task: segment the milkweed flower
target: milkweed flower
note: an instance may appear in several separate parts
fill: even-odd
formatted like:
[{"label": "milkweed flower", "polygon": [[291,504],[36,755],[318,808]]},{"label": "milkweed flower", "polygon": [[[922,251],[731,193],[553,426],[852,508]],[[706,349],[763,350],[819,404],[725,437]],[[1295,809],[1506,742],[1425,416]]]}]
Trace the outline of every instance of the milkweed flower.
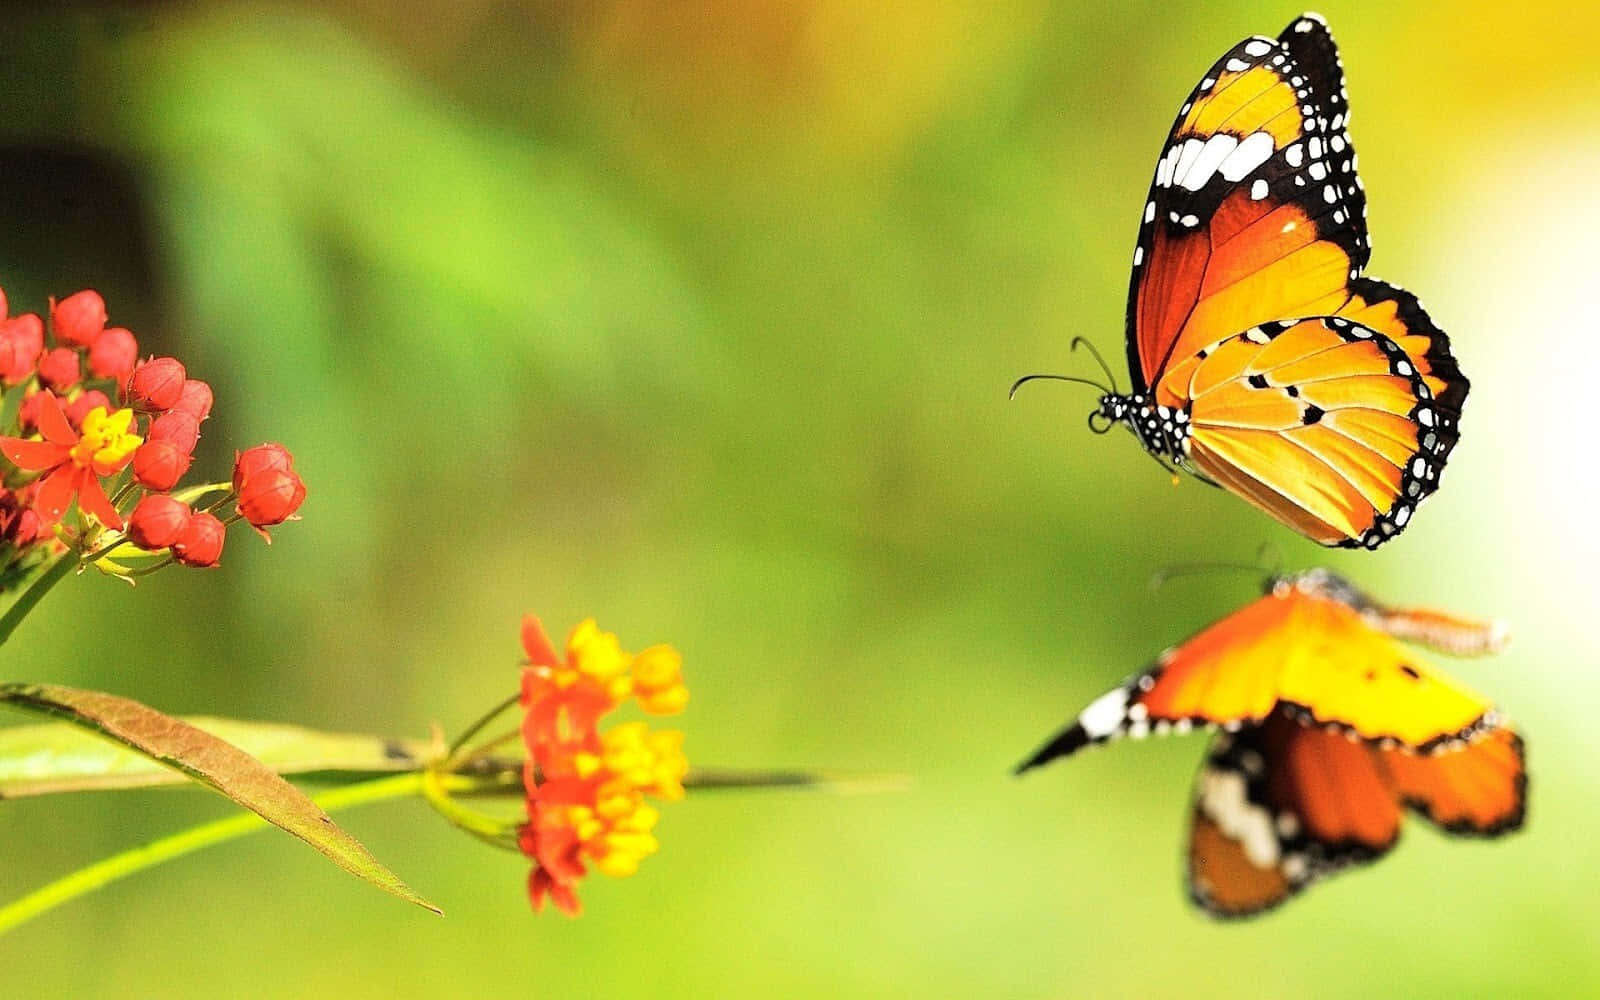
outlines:
[{"label": "milkweed flower", "polygon": [[113,529],[121,529],[123,521],[100,485],[99,477],[115,474],[128,463],[143,439],[132,431],[134,413],[126,408],[109,413],[104,406],[92,409],[84,416],[82,434],[72,428],[53,393],[40,392],[39,425],[44,441],[35,441],[12,437],[0,437],[0,451],[21,470],[44,473],[34,506],[45,526],[58,522],[75,496],[81,509]]},{"label": "milkweed flower", "polygon": [[591,618],[570,632],[563,656],[557,654],[537,618],[526,616],[521,634],[529,663],[523,670],[520,702],[525,712],[522,733],[528,756],[523,772],[529,820],[519,831],[518,845],[534,863],[528,883],[531,904],[539,912],[548,900],[573,917],[582,910],[575,888],[590,866],[615,877],[630,875],[658,846],[653,831],[660,813],[647,799],[671,801],[683,798],[687,766],[679,730],[654,730],[640,720],[600,730],[600,719],[631,700],[649,714],[676,714],[687,701],[679,654],[669,646],[655,646],[636,656],[622,650],[615,634],[601,631]]},{"label": "milkweed flower", "polygon": [[[294,470],[291,454],[279,444],[245,451],[230,481],[179,485],[194,463],[195,449],[215,400],[209,383],[192,378],[176,357],[151,357],[139,362],[138,338],[123,326],[109,326],[105,301],[89,288],[49,304],[48,323],[32,312],[8,318],[5,294],[0,290],[0,388],[19,387],[12,418],[0,428],[0,504],[0,593],[10,590],[48,557],[75,552],[106,573],[130,579],[170,562],[202,568],[218,564],[228,527],[244,520],[269,541],[265,528],[292,518],[305,498],[306,486]],[[132,567],[123,558],[143,556],[121,546],[129,542],[162,560]],[[75,501],[80,517],[74,523],[60,524]],[[177,489],[178,498],[148,504],[144,501]],[[217,515],[230,501],[238,504],[233,514]],[[50,544],[23,552],[42,537]],[[199,503],[207,494],[225,494],[217,500]]]}]

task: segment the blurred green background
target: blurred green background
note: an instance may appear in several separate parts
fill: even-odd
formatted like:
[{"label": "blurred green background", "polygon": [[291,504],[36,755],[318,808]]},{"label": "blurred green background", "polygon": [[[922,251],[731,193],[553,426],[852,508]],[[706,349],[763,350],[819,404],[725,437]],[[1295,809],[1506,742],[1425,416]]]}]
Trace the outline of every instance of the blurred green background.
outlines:
[{"label": "blurred green background", "polygon": [[[236,532],[218,572],[165,572],[134,590],[90,577],[62,586],[7,647],[6,677],[106,688],[164,708],[420,737],[435,720],[454,732],[515,688],[518,616],[534,609],[558,632],[591,613],[633,649],[666,640],[684,651],[693,701],[682,722],[694,762],[906,771],[912,790],[878,797],[769,792],[696,797],[664,811],[661,852],[630,880],[589,879],[581,921],[528,912],[523,859],[482,848],[412,801],[343,814],[344,825],[447,914],[442,920],[370,890],[283,835],[260,835],[125,881],[7,936],[6,996],[164,996],[1576,996],[1600,990],[1600,803],[1595,781],[1597,489],[1592,430],[1600,316],[1593,293],[1600,126],[1600,7],[1496,3],[1323,6],[1345,55],[1376,249],[1372,272],[1420,291],[1475,386],[1445,487],[1403,539],[1375,555],[1318,550],[1223,492],[1167,482],[1124,434],[1089,436],[1090,390],[1044,384],[1008,403],[1009,381],[1029,371],[1089,371],[1068,340],[1089,335],[1117,365],[1135,221],[1172,113],[1210,61],[1248,33],[1276,33],[1299,9],[1275,4],[861,3],[857,0],[342,3],[311,6],[131,4],[10,9],[0,65],[0,283],[19,312],[89,285],[148,350],[179,354],[218,394],[199,462],[223,475],[234,447],[281,439],[311,487],[304,518],[268,548]],[[1195,914],[1180,894],[1181,854],[1201,737],[1122,745],[1013,781],[1007,769],[1092,696],[1256,592],[1253,580],[1212,575],[1148,589],[1152,570],[1199,559],[1249,560],[1269,540],[1293,567],[1332,564],[1386,599],[1508,619],[1517,638],[1498,659],[1443,665],[1496,698],[1529,737],[1530,826],[1499,843],[1453,842],[1414,822],[1393,856],[1249,923],[1220,925]],[[202,791],[5,802],[0,897],[11,898],[99,857],[229,811]]]}]

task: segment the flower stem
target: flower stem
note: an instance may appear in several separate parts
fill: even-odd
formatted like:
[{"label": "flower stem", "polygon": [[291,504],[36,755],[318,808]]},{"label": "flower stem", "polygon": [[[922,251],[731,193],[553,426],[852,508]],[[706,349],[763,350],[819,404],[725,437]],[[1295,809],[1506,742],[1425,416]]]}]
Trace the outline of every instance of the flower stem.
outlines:
[{"label": "flower stem", "polygon": [[24,591],[20,594],[0,619],[0,644],[4,644],[26,616],[46,595],[52,587],[76,568],[78,562],[70,553],[60,557]]},{"label": "flower stem", "polygon": [[[212,845],[224,842],[267,827],[267,822],[254,813],[240,813],[151,842],[102,860],[68,875],[0,908],[0,935],[41,914],[129,875]],[[408,772],[334,789],[312,799],[326,811],[417,794],[422,790],[425,778],[422,772]]]},{"label": "flower stem", "polygon": [[471,725],[459,736],[452,742],[447,751],[446,758],[453,760],[469,740],[502,713],[520,700],[520,693],[511,696],[497,705]]}]

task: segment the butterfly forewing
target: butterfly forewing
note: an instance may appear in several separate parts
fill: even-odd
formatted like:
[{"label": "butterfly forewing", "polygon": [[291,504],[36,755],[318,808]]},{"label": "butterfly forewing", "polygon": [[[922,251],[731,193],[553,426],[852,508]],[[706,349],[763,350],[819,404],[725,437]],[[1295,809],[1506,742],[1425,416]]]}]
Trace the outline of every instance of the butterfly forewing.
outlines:
[{"label": "butterfly forewing", "polygon": [[[1218,60],[1181,108],[1160,158],[1142,219],[1129,297],[1127,354],[1137,391],[1156,383],[1170,362],[1182,359],[1223,338],[1269,320],[1335,313],[1348,299],[1347,285],[1367,259],[1363,200],[1354,170],[1354,154],[1343,131],[1343,83],[1333,43],[1320,21],[1299,19],[1277,40],[1257,36],[1243,41]],[[1321,86],[1338,87],[1338,111],[1318,92]],[[1296,31],[1302,21],[1312,29]]]},{"label": "butterfly forewing", "polygon": [[1320,726],[1365,741],[1427,753],[1466,739],[1500,722],[1490,703],[1419,660],[1389,635],[1371,626],[1358,608],[1330,594],[1320,570],[1296,578],[1279,580],[1272,591],[1205,629],[1163,655],[1151,667],[1094,701],[1078,718],[1021,766],[1020,771],[1114,737],[1198,726],[1236,727],[1260,723],[1276,710],[1285,709]]}]

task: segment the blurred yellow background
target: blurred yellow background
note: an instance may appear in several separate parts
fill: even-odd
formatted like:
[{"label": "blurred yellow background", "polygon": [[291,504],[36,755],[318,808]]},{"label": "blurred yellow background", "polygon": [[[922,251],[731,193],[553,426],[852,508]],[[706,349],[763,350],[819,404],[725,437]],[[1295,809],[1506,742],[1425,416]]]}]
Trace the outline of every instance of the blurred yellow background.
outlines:
[{"label": "blurred yellow background", "polygon": [[[589,879],[581,921],[528,912],[523,859],[483,848],[413,801],[346,813],[340,821],[447,915],[442,920],[371,890],[281,834],[264,834],[132,878],[8,935],[7,996],[130,996],[1578,996],[1600,991],[1595,709],[1600,697],[1594,570],[1600,559],[1595,456],[1600,6],[1483,3],[1322,6],[1343,51],[1376,247],[1371,273],[1415,289],[1450,336],[1474,390],[1442,490],[1401,540],[1375,554],[1318,550],[1225,493],[1161,477],[1126,434],[1088,435],[1089,389],[1042,385],[1008,403],[1005,388],[1021,373],[1089,370],[1067,342],[1085,334],[1117,365],[1137,214],[1173,112],[1212,60],[1249,33],[1276,34],[1299,9],[1275,4],[860,3],[856,0],[344,3],[64,6],[9,13],[0,74],[0,280],[16,312],[94,286],[147,350],[177,354],[218,394],[198,463],[223,476],[234,447],[281,439],[311,488],[303,522],[280,530],[271,549],[236,531],[218,572],[165,572],[132,590],[92,577],[62,586],[7,647],[6,677],[108,689],[164,708],[421,737],[435,720],[455,732],[516,686],[518,616],[535,609],[556,632],[592,613],[630,648],[671,641],[687,658],[689,757],[705,765],[802,765],[914,774],[911,791],[871,797],[774,792],[695,796],[664,811],[660,852],[629,880]],[[1122,745],[1013,781],[1007,769],[1086,701],[1256,591],[1231,575],[1146,587],[1157,567],[1208,559],[1249,560],[1269,540],[1294,568],[1330,564],[1385,599],[1508,619],[1516,639],[1498,659],[1441,665],[1496,698],[1529,738],[1529,827],[1498,843],[1449,840],[1414,821],[1394,855],[1246,924],[1218,925],[1192,912],[1181,893],[1181,850],[1202,737]],[[120,793],[0,804],[6,899],[107,854],[229,811],[223,800],[200,791]]]}]

